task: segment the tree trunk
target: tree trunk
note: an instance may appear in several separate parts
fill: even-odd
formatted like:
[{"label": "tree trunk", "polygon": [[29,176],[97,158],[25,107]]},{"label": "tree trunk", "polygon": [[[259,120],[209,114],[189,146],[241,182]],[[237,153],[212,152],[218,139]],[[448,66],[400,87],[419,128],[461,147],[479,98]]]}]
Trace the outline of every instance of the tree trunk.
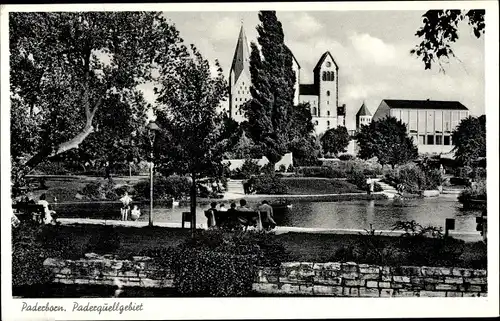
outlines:
[{"label": "tree trunk", "polygon": [[193,173],[192,178],[191,195],[190,199],[190,203],[191,223],[191,232],[192,238],[194,238],[196,234],[196,193],[197,195],[196,182],[195,176]]}]

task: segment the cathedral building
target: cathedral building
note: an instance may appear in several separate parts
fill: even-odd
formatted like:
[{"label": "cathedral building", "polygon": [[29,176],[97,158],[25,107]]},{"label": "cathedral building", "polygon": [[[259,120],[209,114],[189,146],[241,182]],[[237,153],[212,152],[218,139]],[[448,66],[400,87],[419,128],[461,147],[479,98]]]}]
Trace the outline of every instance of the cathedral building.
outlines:
[{"label": "cathedral building", "polygon": [[[300,84],[300,77],[301,67],[297,60],[292,53],[293,61],[293,69],[296,75],[296,79],[294,99],[294,104],[305,103],[309,103],[311,109],[312,121],[315,126],[316,135],[320,135],[330,128],[341,126],[345,126],[345,105],[339,106],[338,79],[338,74],[339,68],[330,52],[326,51],[320,58],[313,71],[315,81],[311,84]],[[241,122],[245,120],[244,112],[242,109],[243,104],[252,98],[250,93],[251,79],[249,69],[250,63],[249,59],[250,55],[247,39],[242,25],[239,35],[231,67],[229,79],[230,88],[229,101],[229,115],[236,121]]]}]

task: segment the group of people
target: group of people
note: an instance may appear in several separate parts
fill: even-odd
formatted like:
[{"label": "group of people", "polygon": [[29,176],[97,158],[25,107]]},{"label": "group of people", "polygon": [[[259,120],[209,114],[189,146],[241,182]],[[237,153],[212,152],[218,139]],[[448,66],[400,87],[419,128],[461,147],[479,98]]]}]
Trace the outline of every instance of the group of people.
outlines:
[{"label": "group of people", "polygon": [[121,212],[121,220],[126,221],[127,221],[129,217],[129,212],[130,214],[130,218],[135,221],[136,220],[141,216],[141,214],[140,210],[137,205],[133,205],[132,211],[131,208],[132,198],[127,194],[129,193],[125,191],[123,197],[119,199],[122,203]]},{"label": "group of people", "polygon": [[[227,220],[236,220],[241,224],[247,226],[252,225],[256,226],[259,230],[265,229],[266,230],[270,230],[276,227],[276,223],[274,219],[274,214],[272,206],[264,199],[256,208],[251,208],[247,203],[245,199],[241,199],[238,206],[234,202],[230,204],[230,208],[228,210],[224,204],[220,204],[218,209],[216,202],[212,202],[209,209],[205,213],[207,220],[207,225],[209,228],[223,225]],[[245,212],[250,212],[257,213],[258,217],[251,217],[241,214]]]},{"label": "group of people", "polygon": [[[57,215],[55,211],[51,209],[45,193],[40,195],[38,202],[36,201],[29,195],[25,196],[20,202],[20,203],[36,205],[41,205],[43,208],[43,217],[38,217],[34,212],[32,219],[44,224],[56,224]],[[13,212],[11,219],[11,224],[16,228],[20,223],[19,219]],[[53,201],[58,201],[55,197]]]}]

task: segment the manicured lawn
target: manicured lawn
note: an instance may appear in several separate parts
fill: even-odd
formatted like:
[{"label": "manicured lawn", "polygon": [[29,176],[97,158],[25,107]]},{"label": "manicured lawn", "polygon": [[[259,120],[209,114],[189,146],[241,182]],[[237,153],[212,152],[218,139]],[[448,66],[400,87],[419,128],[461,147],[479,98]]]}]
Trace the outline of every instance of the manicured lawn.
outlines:
[{"label": "manicured lawn", "polygon": [[[446,242],[428,238],[416,239],[398,237],[334,234],[288,233],[274,236],[277,240],[281,241],[288,252],[290,261],[315,262],[341,261],[395,266],[406,265],[447,266],[486,268],[486,245],[480,242],[474,243],[467,243],[449,238]],[[67,258],[78,258],[89,252],[116,254],[125,258],[135,255],[143,255],[152,250],[169,247],[175,247],[190,237],[189,229],[179,229],[156,227],[152,228],[120,227],[105,227],[101,225],[75,225],[51,227],[45,232],[45,236],[39,240],[46,246],[63,249],[63,255]]]},{"label": "manicured lawn", "polygon": [[303,178],[283,178],[282,181],[287,185],[289,193],[287,194],[298,195],[305,195],[328,194],[360,193],[365,191],[360,190],[354,185],[344,180],[331,179],[323,178],[309,178],[305,177]]}]

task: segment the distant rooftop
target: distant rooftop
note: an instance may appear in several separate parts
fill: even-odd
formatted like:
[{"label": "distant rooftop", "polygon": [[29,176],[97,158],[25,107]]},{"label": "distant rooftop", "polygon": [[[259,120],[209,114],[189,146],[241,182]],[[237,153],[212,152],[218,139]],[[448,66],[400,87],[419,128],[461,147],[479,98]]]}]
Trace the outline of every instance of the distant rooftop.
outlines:
[{"label": "distant rooftop", "polygon": [[457,101],[446,101],[424,100],[399,100],[385,99],[383,100],[390,108],[413,109],[427,109],[450,110],[469,110],[463,104]]},{"label": "distant rooftop", "polygon": [[372,116],[372,115],[368,109],[366,107],[364,102],[358,111],[356,115],[357,116]]}]

